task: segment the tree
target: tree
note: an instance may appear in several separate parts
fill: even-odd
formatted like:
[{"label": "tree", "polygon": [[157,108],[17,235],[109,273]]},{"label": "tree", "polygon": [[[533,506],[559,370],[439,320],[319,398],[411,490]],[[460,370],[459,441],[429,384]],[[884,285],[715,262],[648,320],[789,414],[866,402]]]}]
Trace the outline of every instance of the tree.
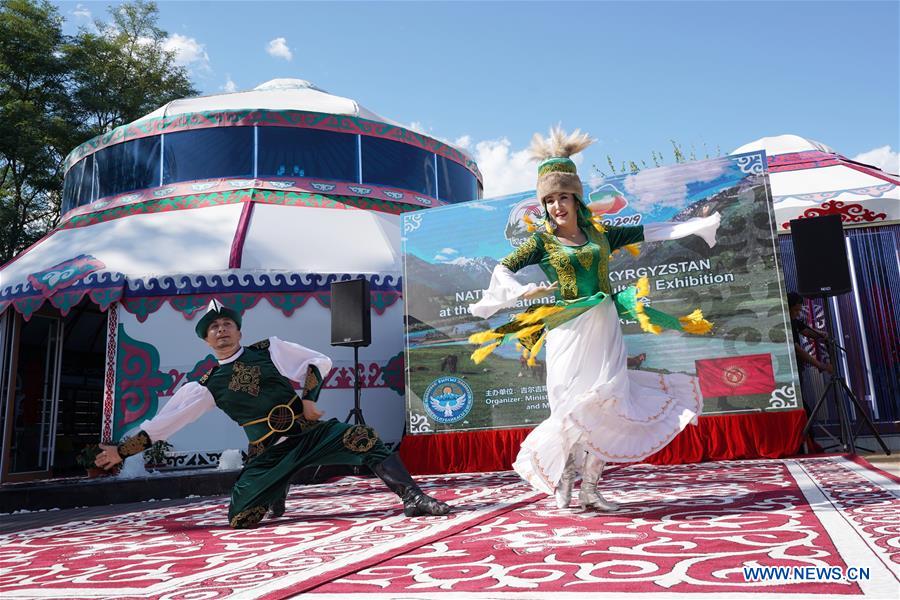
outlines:
[{"label": "tree", "polygon": [[175,53],[165,49],[166,32],[158,27],[158,9],[156,3],[140,1],[128,2],[109,9],[111,22],[95,21],[96,33],[83,27],[67,49],[67,57],[71,72],[73,98],[79,114],[92,134],[99,134],[134,120],[172,100],[197,94],[184,67],[175,65]]},{"label": "tree", "polygon": [[62,20],[55,9],[45,0],[40,3],[24,0],[1,0],[0,5],[0,228],[0,261],[4,262],[39,238],[54,221],[61,193],[61,145],[69,142],[66,132],[71,124],[68,98],[66,92],[66,71],[61,49],[63,45]]},{"label": "tree", "polygon": [[186,70],[176,65],[174,53],[164,49],[167,33],[158,27],[158,9],[155,3],[140,1],[124,3],[110,10],[110,21],[96,21],[94,32],[84,28],[70,39],[62,34],[62,16],[47,0],[0,0],[0,263],[4,263],[45,234],[58,222],[63,184],[63,159],[72,149],[89,138],[136,119],[173,99],[196,95]]}]

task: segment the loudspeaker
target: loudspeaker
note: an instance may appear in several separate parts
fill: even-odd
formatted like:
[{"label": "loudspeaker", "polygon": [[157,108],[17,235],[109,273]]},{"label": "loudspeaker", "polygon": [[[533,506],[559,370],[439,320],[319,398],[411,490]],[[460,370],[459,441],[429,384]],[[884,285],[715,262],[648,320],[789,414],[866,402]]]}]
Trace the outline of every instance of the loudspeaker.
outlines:
[{"label": "loudspeaker", "polygon": [[837,214],[811,218],[790,220],[791,234],[798,279],[798,294],[807,297],[823,297],[839,295],[851,291],[852,287],[841,218]]},{"label": "loudspeaker", "polygon": [[369,346],[371,342],[371,325],[369,283],[366,279],[355,279],[331,283],[331,346]]}]

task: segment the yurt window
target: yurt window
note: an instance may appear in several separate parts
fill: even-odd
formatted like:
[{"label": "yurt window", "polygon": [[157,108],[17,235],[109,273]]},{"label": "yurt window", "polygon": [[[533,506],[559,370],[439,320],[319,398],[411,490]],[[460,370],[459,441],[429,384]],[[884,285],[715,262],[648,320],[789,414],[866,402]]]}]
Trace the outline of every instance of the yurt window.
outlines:
[{"label": "yurt window", "polygon": [[94,155],[96,164],[98,185],[99,185],[98,198],[110,196],[144,188],[155,187],[159,181],[159,169],[160,137],[154,136],[134,140],[105,148]]},{"label": "yurt window", "polygon": [[438,161],[439,184],[440,200],[444,202],[456,203],[477,199],[477,178],[468,169],[452,160],[439,156]]},{"label": "yurt window", "polygon": [[314,177],[333,180],[357,181],[357,135],[311,129],[286,127],[267,127],[258,128],[258,177],[284,177],[289,178]]},{"label": "yurt window", "polygon": [[94,156],[90,155],[71,167],[65,176],[63,192],[62,213],[90,202],[96,198],[92,185],[94,180]]},{"label": "yurt window", "polygon": [[168,183],[225,177],[250,177],[253,173],[253,127],[221,127],[194,130],[165,134],[163,156],[163,183]]},{"label": "yurt window", "polygon": [[84,171],[85,160],[83,159],[70,168],[65,176],[64,183],[62,209],[63,214],[75,207],[78,206],[77,199]]},{"label": "yurt window", "polygon": [[404,143],[374,137],[362,136],[363,182],[391,186],[422,193],[437,198],[436,180],[434,169],[434,154]]}]

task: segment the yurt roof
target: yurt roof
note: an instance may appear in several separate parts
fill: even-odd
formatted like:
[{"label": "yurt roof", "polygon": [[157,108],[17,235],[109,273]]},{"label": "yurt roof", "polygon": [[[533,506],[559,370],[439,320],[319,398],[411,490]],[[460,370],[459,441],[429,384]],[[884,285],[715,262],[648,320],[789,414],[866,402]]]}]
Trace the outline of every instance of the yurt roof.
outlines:
[{"label": "yurt roof", "polygon": [[47,300],[65,313],[87,294],[104,309],[109,302],[151,297],[163,300],[202,294],[274,293],[326,293],[332,280],[366,275],[375,291],[399,293],[401,280],[399,216],[357,209],[314,208],[254,203],[234,203],[200,209],[141,214],[53,232],[5,265],[0,272],[0,312],[11,303],[27,318]]},{"label": "yurt roof", "polygon": [[[251,90],[192,97],[171,101],[139,119],[92,138],[73,149],[64,160],[64,169],[68,169],[81,158],[107,146],[150,134],[164,133],[169,125],[182,121],[191,123],[207,121],[214,122],[218,119],[197,118],[198,115],[228,115],[219,122],[234,123],[235,117],[247,112],[270,113],[311,113],[351,118],[373,123],[387,125],[401,135],[395,136],[446,155],[454,156],[481,177],[476,165],[468,153],[450,144],[375,113],[354,100],[329,93],[302,79],[278,78],[262,83]],[[244,122],[248,119],[237,119]]]},{"label": "yurt roof", "polygon": [[738,154],[758,150],[766,150],[770,183],[779,233],[788,233],[792,219],[813,217],[830,214],[840,214],[845,226],[876,225],[900,220],[900,176],[882,171],[876,167],[851,160],[824,144],[804,137],[790,134],[761,138],[741,146],[730,154]]},{"label": "yurt roof", "polygon": [[146,115],[143,119],[161,117],[178,114],[223,110],[261,109],[268,110],[300,110],[350,116],[401,126],[401,124],[384,117],[368,109],[351,99],[329,93],[302,79],[278,78],[263,83],[250,90],[181,99],[172,101]]}]

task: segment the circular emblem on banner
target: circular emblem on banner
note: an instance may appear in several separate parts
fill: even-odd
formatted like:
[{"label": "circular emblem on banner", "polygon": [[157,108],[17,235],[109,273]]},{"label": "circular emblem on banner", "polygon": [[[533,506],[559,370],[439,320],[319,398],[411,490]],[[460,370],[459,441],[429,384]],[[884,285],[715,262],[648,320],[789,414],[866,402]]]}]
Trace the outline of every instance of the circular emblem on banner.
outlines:
[{"label": "circular emblem on banner", "polygon": [[433,381],[426,389],[423,398],[423,404],[426,412],[431,419],[440,423],[449,424],[456,423],[464,419],[468,414],[473,406],[474,396],[472,391],[468,384],[463,380],[454,376],[444,376]]},{"label": "circular emblem on banner", "polygon": [[532,197],[516,204],[510,211],[505,231],[505,237],[513,247],[517,247],[530,238],[532,234],[528,232],[524,217],[527,213],[534,223],[543,218],[543,211],[540,203],[536,198]]},{"label": "circular emblem on banner", "polygon": [[747,379],[747,374],[745,370],[738,366],[731,366],[724,369],[723,376],[723,383],[733,387],[737,387],[745,383]]}]

